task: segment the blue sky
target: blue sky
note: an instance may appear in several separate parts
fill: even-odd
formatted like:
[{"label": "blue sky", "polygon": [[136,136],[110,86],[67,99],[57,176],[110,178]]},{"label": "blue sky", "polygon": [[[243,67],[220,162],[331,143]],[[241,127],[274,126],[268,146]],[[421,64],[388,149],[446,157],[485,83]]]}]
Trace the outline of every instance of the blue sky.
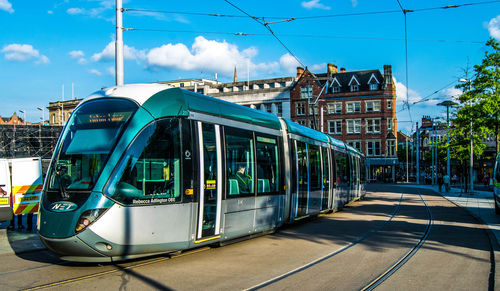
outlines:
[{"label": "blue sky", "polygon": [[[72,98],[72,83],[75,97],[82,98],[103,87],[114,86],[114,75],[115,1],[96,0],[28,1],[24,0],[0,0],[0,80],[1,116],[7,116],[25,109],[27,121],[38,122],[42,116],[36,107],[47,107],[49,101],[61,100],[63,84],[66,99]],[[196,14],[244,15],[225,1],[144,1],[124,0],[124,7],[138,10],[124,12],[124,27],[137,29],[124,32],[125,54],[125,83],[151,82],[187,78],[213,78],[216,72],[220,81],[230,81],[236,65],[240,79],[245,79],[249,67],[250,79],[257,79],[295,75],[296,61],[269,33],[264,27],[248,17],[211,17]],[[274,32],[299,60],[315,73],[326,72],[326,63],[333,63],[348,70],[383,69],[384,64],[392,64],[394,76],[398,84],[398,100],[406,99],[405,72],[404,17],[397,0],[329,0],[249,1],[233,0],[232,3],[254,16],[264,16],[267,22],[279,20],[273,17],[298,18],[292,21],[270,24]],[[436,103],[461,93],[453,87],[459,78],[464,77],[464,69],[480,62],[486,49],[484,44],[490,36],[500,39],[500,2],[446,9],[421,10],[417,9],[482,2],[478,0],[427,1],[399,0],[404,9],[418,10],[407,15],[409,96],[411,104],[443,88],[431,97],[436,99],[411,105],[411,116],[406,109],[398,113],[398,128],[407,132],[422,115],[443,116],[445,110]],[[341,14],[352,14],[347,16],[327,17],[314,17]],[[229,33],[245,33],[254,35],[241,36]],[[367,12],[388,12],[375,14],[363,14]],[[403,107],[399,101],[398,112]]]}]

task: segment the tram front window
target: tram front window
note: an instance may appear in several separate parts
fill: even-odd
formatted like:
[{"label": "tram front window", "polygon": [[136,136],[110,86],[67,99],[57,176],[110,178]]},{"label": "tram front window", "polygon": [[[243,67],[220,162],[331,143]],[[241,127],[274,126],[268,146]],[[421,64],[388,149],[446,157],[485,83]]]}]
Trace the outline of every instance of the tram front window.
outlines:
[{"label": "tram front window", "polygon": [[115,200],[124,204],[131,205],[143,205],[169,203],[179,202],[181,200],[180,157],[180,123],[178,119],[164,119],[153,123],[146,127],[134,140],[124,155],[115,171],[112,175],[112,179],[105,193]]},{"label": "tram front window", "polygon": [[133,101],[122,99],[93,100],[83,104],[75,110],[66,126],[56,152],[49,175],[46,199],[50,203],[63,200],[74,202],[78,204],[85,201],[96,181],[113,147],[125,124],[139,107]]}]

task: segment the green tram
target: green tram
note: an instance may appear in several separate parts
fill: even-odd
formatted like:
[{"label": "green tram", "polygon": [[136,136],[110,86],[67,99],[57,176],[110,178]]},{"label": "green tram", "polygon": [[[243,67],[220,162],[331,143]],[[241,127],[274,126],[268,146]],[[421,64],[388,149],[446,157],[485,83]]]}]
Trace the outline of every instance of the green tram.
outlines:
[{"label": "green tram", "polygon": [[123,260],[144,256],[181,250],[271,232],[282,225],[325,212],[340,210],[346,204],[364,196],[365,170],[363,155],[349,146],[322,133],[267,113],[185,90],[157,84],[136,84],[115,87],[94,93],[79,104],[72,114],[59,139],[45,180],[38,220],[38,232],[44,244],[64,260],[94,262]]}]

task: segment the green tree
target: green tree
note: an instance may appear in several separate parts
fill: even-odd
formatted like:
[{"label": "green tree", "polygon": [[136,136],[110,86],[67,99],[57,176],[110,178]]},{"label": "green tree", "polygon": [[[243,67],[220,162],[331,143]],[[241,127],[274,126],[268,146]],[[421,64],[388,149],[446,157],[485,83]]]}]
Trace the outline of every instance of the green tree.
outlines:
[{"label": "green tree", "polygon": [[466,151],[463,147],[468,139],[469,143],[471,139],[466,137],[468,132],[470,136],[470,129],[471,120],[473,121],[472,130],[474,134],[474,153],[478,155],[481,155],[485,147],[481,140],[489,135],[495,136],[496,144],[496,151],[498,154],[499,146],[500,104],[500,45],[495,39],[491,38],[486,42],[487,48],[482,63],[474,66],[474,76],[470,80],[457,86],[463,90],[464,92],[459,99],[461,105],[454,118],[453,122],[456,126],[452,133],[454,138],[454,145],[458,146],[456,153],[458,158],[463,157]]}]

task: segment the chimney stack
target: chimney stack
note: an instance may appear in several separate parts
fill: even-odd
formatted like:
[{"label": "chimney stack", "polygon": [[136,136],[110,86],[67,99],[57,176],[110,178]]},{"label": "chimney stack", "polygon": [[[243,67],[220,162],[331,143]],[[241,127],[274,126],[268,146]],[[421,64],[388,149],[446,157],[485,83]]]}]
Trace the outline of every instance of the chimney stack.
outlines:
[{"label": "chimney stack", "polygon": [[346,71],[346,69],[342,67],[340,70],[340,73],[345,73]]},{"label": "chimney stack", "polygon": [[233,82],[233,83],[237,83],[238,81],[237,74],[237,70],[235,65],[234,69]]},{"label": "chimney stack", "polygon": [[327,66],[327,73],[331,75],[334,74],[336,74],[338,71],[337,66],[333,64],[328,63]]},{"label": "chimney stack", "polygon": [[297,67],[297,73],[296,78],[299,79],[302,75],[304,72],[304,68],[300,67]]},{"label": "chimney stack", "polygon": [[387,90],[394,90],[393,81],[392,70],[392,66],[390,65],[384,65],[384,81],[386,89]]}]

